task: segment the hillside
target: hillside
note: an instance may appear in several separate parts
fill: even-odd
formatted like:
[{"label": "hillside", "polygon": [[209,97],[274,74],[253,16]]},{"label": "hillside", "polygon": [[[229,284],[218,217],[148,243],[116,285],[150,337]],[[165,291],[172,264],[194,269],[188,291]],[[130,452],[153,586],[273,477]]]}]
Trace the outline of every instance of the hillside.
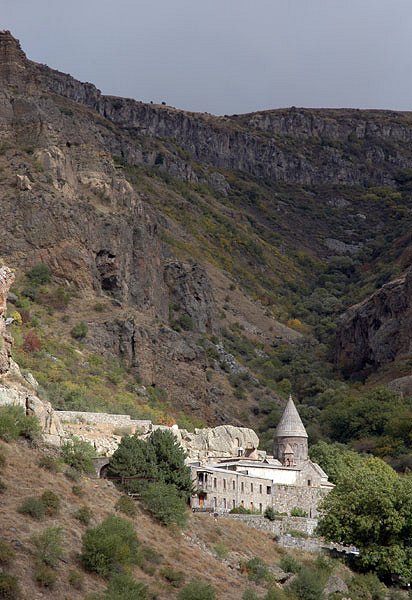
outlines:
[{"label": "hillside", "polygon": [[[336,329],[341,314],[356,302],[362,302],[410,265],[411,244],[412,114],[389,111],[286,109],[220,117],[102,95],[97,88],[29,60],[10,32],[0,32],[0,200],[3,217],[0,224],[0,258],[18,273],[8,314],[19,313],[11,329],[17,341],[15,358],[41,382],[41,394],[59,408],[123,411],[160,421],[182,421],[188,426],[233,422],[258,428],[268,448],[282,400],[292,391],[301,405],[301,413],[313,441],[322,438],[350,441],[376,435],[365,430],[348,439],[331,426],[329,413],[342,396],[365,394],[375,386],[409,374],[409,362],[402,353],[408,345],[408,316],[401,315],[399,326],[405,333],[401,348],[387,352],[384,360],[371,360],[368,345],[376,320],[373,313],[364,321],[364,350],[349,331],[346,341]],[[410,455],[410,440],[402,448],[378,450],[383,456]],[[27,344],[27,335],[37,338],[35,346]],[[46,265],[42,278],[35,273]]]}]

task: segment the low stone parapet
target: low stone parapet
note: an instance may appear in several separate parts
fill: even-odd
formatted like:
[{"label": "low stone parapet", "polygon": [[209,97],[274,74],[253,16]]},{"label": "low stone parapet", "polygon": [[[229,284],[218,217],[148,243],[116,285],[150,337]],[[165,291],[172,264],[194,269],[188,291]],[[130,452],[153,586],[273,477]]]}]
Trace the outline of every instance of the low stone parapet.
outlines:
[{"label": "low stone parapet", "polygon": [[261,515],[253,515],[233,514],[227,513],[225,516],[242,522],[251,527],[271,533],[278,536],[287,534],[288,532],[294,530],[310,536],[314,534],[318,522],[317,519],[302,517],[279,516],[273,522]]}]

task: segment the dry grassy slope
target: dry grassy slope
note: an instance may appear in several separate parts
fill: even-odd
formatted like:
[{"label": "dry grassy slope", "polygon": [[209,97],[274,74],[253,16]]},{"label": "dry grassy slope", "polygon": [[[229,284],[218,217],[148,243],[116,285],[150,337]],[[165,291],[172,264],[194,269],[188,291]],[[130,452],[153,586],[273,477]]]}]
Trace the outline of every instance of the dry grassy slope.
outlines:
[{"label": "dry grassy slope", "polygon": [[[85,495],[80,498],[72,493],[72,483],[62,474],[54,474],[39,467],[37,463],[45,450],[31,448],[23,442],[7,444],[0,442],[0,450],[7,455],[7,465],[1,474],[8,487],[1,497],[0,514],[0,536],[15,545],[17,555],[15,563],[9,570],[17,576],[24,591],[24,600],[39,598],[77,600],[83,599],[87,593],[104,589],[106,584],[100,577],[85,573],[85,582],[83,591],[76,591],[68,584],[68,574],[71,569],[81,570],[78,559],[84,527],[72,515],[80,506],[88,505],[94,512],[93,525],[97,523],[113,512],[115,503],[121,495],[109,481],[84,478],[81,483]],[[144,581],[160,600],[174,598],[177,592],[158,573],[165,566],[184,572],[185,580],[198,579],[206,580],[218,589],[218,598],[224,600],[238,600],[246,587],[251,587],[246,577],[213,556],[212,545],[219,541],[223,542],[230,551],[229,557],[247,560],[257,555],[269,563],[277,562],[282,552],[267,535],[226,519],[220,519],[216,522],[210,516],[191,516],[188,529],[183,532],[165,528],[156,523],[139,508],[138,515],[133,521],[140,541],[154,549],[161,555],[161,562],[152,577],[136,567],[134,574],[138,579]],[[57,570],[58,580],[55,588],[50,591],[38,588],[32,579],[34,558],[31,536],[47,527],[60,525],[65,531],[65,556]],[[62,503],[60,514],[55,518],[47,518],[39,522],[18,513],[16,509],[27,496],[39,496],[45,489],[51,489],[60,496]],[[212,551],[204,551],[205,544]]]}]

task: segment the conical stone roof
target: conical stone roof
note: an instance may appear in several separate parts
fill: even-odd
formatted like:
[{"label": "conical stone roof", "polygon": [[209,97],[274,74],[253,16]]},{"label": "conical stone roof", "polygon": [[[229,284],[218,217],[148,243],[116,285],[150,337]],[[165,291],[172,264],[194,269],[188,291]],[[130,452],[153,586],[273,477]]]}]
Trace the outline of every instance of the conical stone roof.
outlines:
[{"label": "conical stone roof", "polygon": [[275,437],[308,437],[304,426],[297,410],[291,396],[290,396],[282,416],[275,433]]}]

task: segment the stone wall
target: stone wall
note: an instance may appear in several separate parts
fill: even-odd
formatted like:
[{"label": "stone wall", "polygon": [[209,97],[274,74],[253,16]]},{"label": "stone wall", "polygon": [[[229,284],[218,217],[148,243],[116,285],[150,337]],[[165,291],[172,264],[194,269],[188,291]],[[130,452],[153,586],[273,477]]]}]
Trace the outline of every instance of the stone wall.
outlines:
[{"label": "stone wall", "polygon": [[308,535],[313,535],[317,525],[318,519],[298,517],[279,517],[279,520],[271,521],[260,515],[243,515],[229,514],[228,517],[232,519],[241,521],[248,526],[260,530],[276,535],[285,535],[288,531],[293,530],[300,531]]},{"label": "stone wall", "polygon": [[273,489],[273,507],[276,511],[289,513],[294,508],[301,508],[312,518],[316,518],[318,515],[317,507],[322,499],[330,490],[330,488],[325,489],[320,487],[298,486],[293,486],[274,484]]},{"label": "stone wall", "polygon": [[62,423],[82,423],[92,425],[104,424],[111,425],[115,427],[125,427],[133,429],[138,429],[145,433],[152,429],[152,422],[149,420],[134,420],[128,415],[120,414],[100,413],[77,411],[56,411]]}]

